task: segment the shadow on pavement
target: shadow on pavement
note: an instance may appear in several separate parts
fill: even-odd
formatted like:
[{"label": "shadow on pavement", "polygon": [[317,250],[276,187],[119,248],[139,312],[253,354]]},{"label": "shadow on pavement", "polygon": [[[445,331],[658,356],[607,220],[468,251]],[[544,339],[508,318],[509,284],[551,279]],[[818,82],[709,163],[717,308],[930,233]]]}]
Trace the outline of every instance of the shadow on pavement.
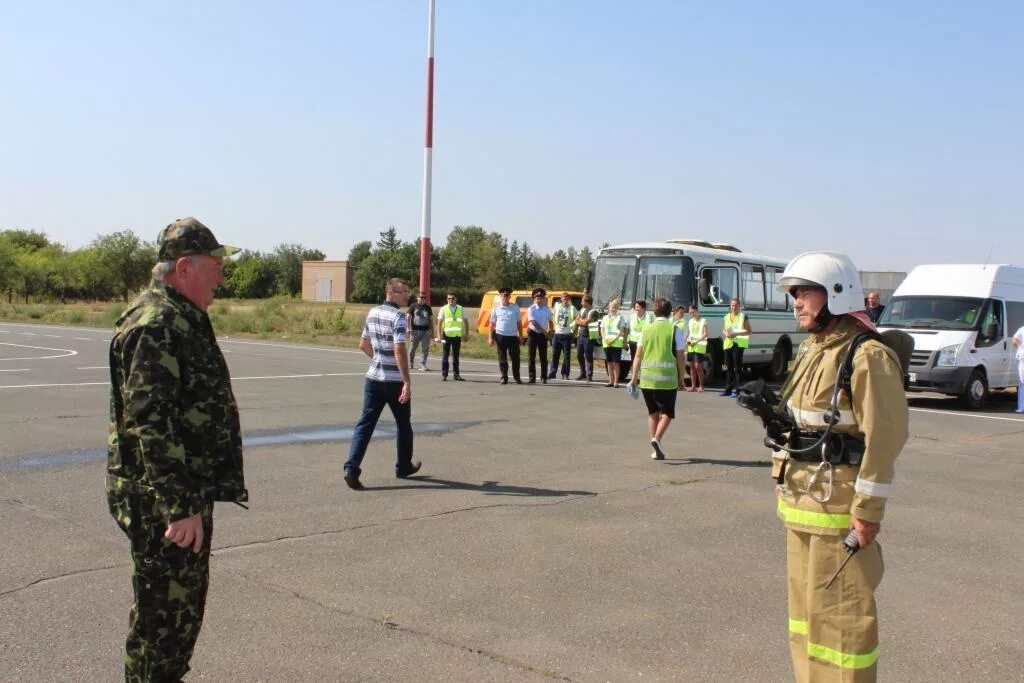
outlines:
[{"label": "shadow on pavement", "polygon": [[406,485],[380,486],[365,486],[366,491],[380,491],[414,489],[420,490],[433,489],[445,489],[473,491],[490,495],[500,495],[530,497],[550,497],[593,496],[598,494],[591,491],[551,489],[505,485],[495,481],[485,481],[479,484],[475,483],[446,480],[427,476],[415,476],[407,479],[410,484]]},{"label": "shadow on pavement", "polygon": [[694,464],[707,464],[737,467],[770,467],[771,463],[766,461],[721,460],[701,458],[666,458],[664,463],[675,466]]}]

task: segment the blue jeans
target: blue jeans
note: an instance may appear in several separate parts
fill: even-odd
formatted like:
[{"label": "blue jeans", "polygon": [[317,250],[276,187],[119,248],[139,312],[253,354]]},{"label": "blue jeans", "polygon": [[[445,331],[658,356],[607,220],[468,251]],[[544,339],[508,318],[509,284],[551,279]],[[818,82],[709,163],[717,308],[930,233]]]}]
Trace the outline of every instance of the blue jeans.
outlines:
[{"label": "blue jeans", "polygon": [[559,363],[560,357],[562,358],[561,367],[561,374],[563,378],[568,379],[570,370],[570,358],[571,336],[567,334],[557,334],[553,335],[552,358],[548,376],[553,379],[559,369]]},{"label": "blue jeans", "polygon": [[1017,389],[1017,413],[1024,413],[1024,383],[1019,383]]},{"label": "blue jeans", "polygon": [[344,466],[346,472],[361,473],[360,466],[377,423],[385,405],[389,407],[395,419],[397,431],[397,457],[395,469],[397,476],[403,476],[411,470],[413,449],[413,431],[411,425],[411,400],[403,405],[398,400],[403,386],[402,382],[386,382],[367,379],[365,380],[362,412],[359,420],[355,427],[348,459]]}]

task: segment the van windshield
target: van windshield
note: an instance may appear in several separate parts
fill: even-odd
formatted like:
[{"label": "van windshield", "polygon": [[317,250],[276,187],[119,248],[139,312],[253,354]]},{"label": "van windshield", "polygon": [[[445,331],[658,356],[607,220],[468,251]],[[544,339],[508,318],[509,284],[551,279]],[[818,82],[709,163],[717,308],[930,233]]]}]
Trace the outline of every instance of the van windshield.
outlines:
[{"label": "van windshield", "polygon": [[893,298],[882,313],[877,325],[904,328],[922,328],[946,330],[965,330],[978,329],[980,314],[986,300],[979,298],[932,296],[902,296]]}]

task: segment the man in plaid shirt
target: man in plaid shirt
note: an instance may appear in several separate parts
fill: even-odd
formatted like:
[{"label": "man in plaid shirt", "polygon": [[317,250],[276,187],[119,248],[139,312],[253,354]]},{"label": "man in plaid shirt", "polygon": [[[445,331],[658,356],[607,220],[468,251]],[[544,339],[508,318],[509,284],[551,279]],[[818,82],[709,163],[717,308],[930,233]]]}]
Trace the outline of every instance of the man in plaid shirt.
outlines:
[{"label": "man in plaid shirt", "polygon": [[359,347],[371,360],[365,381],[362,414],[355,427],[348,460],[344,465],[346,483],[350,488],[359,490],[364,488],[359,479],[361,472],[360,466],[376,425],[385,405],[389,407],[396,421],[397,435],[396,477],[405,478],[417,473],[421,466],[420,462],[412,463],[413,431],[411,425],[411,391],[408,355],[406,351],[407,317],[402,311],[407,305],[410,291],[408,285],[400,278],[392,278],[387,283],[384,303],[368,312]]}]

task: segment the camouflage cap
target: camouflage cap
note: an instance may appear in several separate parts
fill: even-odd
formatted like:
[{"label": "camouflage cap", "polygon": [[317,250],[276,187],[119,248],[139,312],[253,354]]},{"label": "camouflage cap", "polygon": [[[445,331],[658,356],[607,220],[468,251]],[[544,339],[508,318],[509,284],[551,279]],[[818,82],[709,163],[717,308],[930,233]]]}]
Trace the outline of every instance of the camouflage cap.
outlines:
[{"label": "camouflage cap", "polygon": [[220,244],[210,229],[193,217],[177,220],[162,230],[157,240],[159,261],[168,261],[175,260],[183,256],[198,254],[206,254],[217,257],[226,257],[238,252],[239,248]]}]

